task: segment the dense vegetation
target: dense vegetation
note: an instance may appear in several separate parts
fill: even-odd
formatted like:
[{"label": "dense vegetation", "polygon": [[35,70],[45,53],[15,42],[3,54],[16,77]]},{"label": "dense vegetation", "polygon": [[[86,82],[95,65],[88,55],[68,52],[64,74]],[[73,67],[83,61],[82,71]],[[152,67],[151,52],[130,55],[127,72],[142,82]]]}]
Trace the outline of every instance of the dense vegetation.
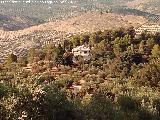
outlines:
[{"label": "dense vegetation", "polygon": [[[127,29],[120,28],[113,30],[98,31],[94,33],[84,33],[86,34],[72,36],[68,39],[64,40],[62,44],[55,46],[51,44],[45,46],[41,49],[37,49],[31,48],[28,52],[28,56],[25,58],[17,56],[13,54],[8,55],[8,58],[5,63],[0,65],[0,119],[11,119],[56,120],[132,120],[156,120],[160,119],[160,39],[160,34],[158,33],[154,35],[145,32],[138,36],[135,36],[135,32],[132,27]],[[71,52],[72,48],[83,44],[91,46],[91,60],[87,61],[83,60],[82,56],[78,56],[76,62],[72,61],[73,54]],[[70,84],[74,83],[74,84],[79,85],[81,80],[84,82],[80,91],[69,89]],[[51,72],[56,65],[58,72]],[[31,71],[24,69],[27,66],[31,66]]]}]

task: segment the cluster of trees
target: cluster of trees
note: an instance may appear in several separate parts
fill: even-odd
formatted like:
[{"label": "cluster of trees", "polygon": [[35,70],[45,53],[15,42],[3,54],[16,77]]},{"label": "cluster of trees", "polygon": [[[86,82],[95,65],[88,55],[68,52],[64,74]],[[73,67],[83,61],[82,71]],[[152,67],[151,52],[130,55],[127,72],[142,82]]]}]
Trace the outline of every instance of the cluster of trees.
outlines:
[{"label": "cluster of trees", "polygon": [[[0,119],[35,119],[76,120],[95,120],[120,119],[149,120],[156,120],[160,119],[160,75],[160,34],[158,33],[154,35],[145,32],[138,36],[137,37],[134,30],[132,27],[127,29],[119,28],[120,29],[100,31],[93,33],[87,33],[80,35],[75,35],[63,41],[61,45],[56,46],[51,44],[45,46],[39,50],[31,48],[28,52],[28,56],[26,58],[18,57],[11,53],[5,63],[0,65]],[[73,66],[74,62],[72,60],[73,55],[71,52],[72,48],[85,44],[89,45],[91,49],[91,59],[85,62],[80,55],[77,59],[78,66]],[[67,88],[67,81],[72,81],[76,84],[79,85],[79,80],[83,80],[86,82],[82,86],[82,90],[78,94]],[[44,68],[39,72],[34,73],[22,69],[29,63],[34,66]],[[57,75],[54,75],[48,72],[43,72],[47,69],[51,69],[52,67],[57,65],[62,73]],[[113,94],[115,98],[112,100],[108,93]]]}]

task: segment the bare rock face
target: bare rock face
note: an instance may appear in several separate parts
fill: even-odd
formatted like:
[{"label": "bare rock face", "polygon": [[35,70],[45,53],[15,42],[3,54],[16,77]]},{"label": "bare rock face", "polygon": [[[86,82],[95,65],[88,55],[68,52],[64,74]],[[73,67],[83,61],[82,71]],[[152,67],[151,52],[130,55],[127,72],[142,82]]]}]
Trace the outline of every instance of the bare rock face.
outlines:
[{"label": "bare rock face", "polygon": [[81,14],[80,16],[75,17],[65,20],[58,20],[54,22],[50,22],[43,24],[27,28],[22,30],[12,31],[8,31],[0,30],[0,58],[1,60],[5,59],[6,55],[12,52],[13,52],[19,56],[27,55],[26,54],[28,49],[34,47],[38,47],[42,46],[51,42],[55,44],[59,43],[64,38],[71,35],[71,34],[75,34],[87,32],[93,32],[95,31],[108,29],[121,27],[138,26],[143,24],[147,22],[146,18],[129,15],[125,16],[111,13],[88,12],[88,13]]}]

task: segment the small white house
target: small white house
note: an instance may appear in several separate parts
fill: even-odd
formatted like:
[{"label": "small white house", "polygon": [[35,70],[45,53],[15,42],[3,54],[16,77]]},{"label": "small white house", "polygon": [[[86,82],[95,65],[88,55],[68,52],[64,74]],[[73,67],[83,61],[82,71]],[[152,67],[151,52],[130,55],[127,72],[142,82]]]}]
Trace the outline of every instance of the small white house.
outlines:
[{"label": "small white house", "polygon": [[86,45],[81,45],[83,46],[79,46],[77,47],[72,49],[72,54],[73,52],[74,56],[81,56],[85,59],[83,60],[90,60],[91,56],[90,55],[90,47]]}]

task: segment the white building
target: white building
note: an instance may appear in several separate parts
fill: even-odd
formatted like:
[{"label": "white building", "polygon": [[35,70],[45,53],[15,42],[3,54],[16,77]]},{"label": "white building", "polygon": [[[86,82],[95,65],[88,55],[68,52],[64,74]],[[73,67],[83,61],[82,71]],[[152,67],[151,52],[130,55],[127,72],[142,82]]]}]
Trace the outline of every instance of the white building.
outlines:
[{"label": "white building", "polygon": [[85,45],[81,45],[83,46],[79,46],[77,47],[72,49],[72,54],[73,52],[74,56],[81,56],[85,59],[83,60],[90,60],[91,56],[90,55],[90,47]]},{"label": "white building", "polygon": [[158,25],[153,24],[151,25],[143,25],[136,29],[135,30],[137,35],[140,34],[145,31],[150,33],[154,34],[158,32],[160,32],[160,26]]}]

